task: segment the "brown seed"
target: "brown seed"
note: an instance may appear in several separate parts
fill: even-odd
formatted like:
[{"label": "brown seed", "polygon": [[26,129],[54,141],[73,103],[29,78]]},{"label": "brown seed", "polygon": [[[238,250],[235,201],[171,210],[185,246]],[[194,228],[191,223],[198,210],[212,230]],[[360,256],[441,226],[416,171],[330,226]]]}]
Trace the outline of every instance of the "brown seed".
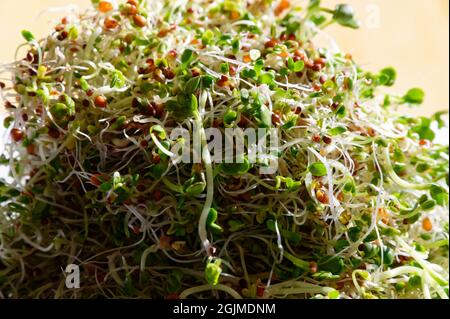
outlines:
[{"label": "brown seed", "polygon": [[321,75],[319,79],[320,83],[323,84],[327,81],[327,76],[325,75]]},{"label": "brown seed", "polygon": [[4,84],[6,83],[0,82],[0,89],[4,89],[6,85]]},{"label": "brown seed", "polygon": [[156,201],[162,200],[161,199],[163,195],[161,191],[159,190],[154,190],[152,194],[153,199]]},{"label": "brown seed", "polygon": [[131,5],[133,5],[137,7],[139,5],[138,1],[134,0],[128,0],[127,3]]},{"label": "brown seed", "polygon": [[237,75],[236,74],[237,70],[236,66],[232,65],[229,65],[229,72],[231,76]]},{"label": "brown seed", "polygon": [[311,261],[309,265],[311,273],[316,273],[318,269],[318,266],[316,262],[312,261]]},{"label": "brown seed", "polygon": [[276,126],[280,125],[281,123],[281,118],[279,114],[274,112],[273,114],[272,112],[272,124]]},{"label": "brown seed", "polygon": [[24,135],[23,131],[17,128],[13,128],[11,131],[11,136],[15,142],[19,142],[23,139]]},{"label": "brown seed", "polygon": [[318,201],[324,204],[329,204],[329,199],[327,194],[323,191],[319,189],[319,190],[316,191],[316,197]]},{"label": "brown seed", "polygon": [[125,5],[123,10],[124,14],[133,16],[137,14],[138,12],[137,6],[129,3]]},{"label": "brown seed", "polygon": [[168,56],[171,58],[176,58],[177,56],[178,55],[176,50],[171,50],[168,52]]},{"label": "brown seed", "polygon": [[248,126],[250,122],[250,120],[248,118],[241,114],[240,121],[238,122],[238,126],[241,127],[248,127]]},{"label": "brown seed", "polygon": [[318,72],[322,70],[322,66],[319,64],[313,64],[313,66],[311,68],[312,70]]},{"label": "brown seed", "polygon": [[28,52],[26,56],[26,60],[31,63],[35,62],[34,61],[34,54],[30,52]]},{"label": "brown seed", "polygon": [[170,80],[174,78],[175,76],[175,74],[171,69],[165,68],[163,71],[164,76],[168,79]]},{"label": "brown seed", "polygon": [[140,105],[139,100],[136,98],[135,97],[132,101],[132,107],[134,108],[138,108]]},{"label": "brown seed", "polygon": [[156,69],[153,76],[154,80],[155,80],[161,83],[165,83],[166,78],[165,77],[161,69]]},{"label": "brown seed", "polygon": [[195,67],[191,69],[191,71],[192,77],[196,77],[200,76],[201,72],[202,71],[198,68]]},{"label": "brown seed", "polygon": [[222,75],[220,80],[217,81],[217,85],[221,87],[223,87],[230,86],[231,82],[230,84],[228,77],[224,75]]},{"label": "brown seed", "polygon": [[134,23],[139,27],[141,28],[146,26],[147,25],[147,21],[146,20],[143,16],[139,15],[134,15],[133,18]]},{"label": "brown seed", "polygon": [[321,90],[321,86],[317,83],[314,83],[313,85],[313,89],[316,91],[320,91]]},{"label": "brown seed", "polygon": [[104,21],[104,25],[106,29],[113,29],[117,27],[118,25],[118,21],[115,19],[111,17],[106,17]]},{"label": "brown seed", "polygon": [[65,40],[68,36],[68,32],[67,31],[62,31],[58,36],[57,38],[60,42],[61,41]]},{"label": "brown seed", "polygon": [[94,101],[95,106],[101,108],[105,108],[107,105],[107,99],[103,96],[97,96]]},{"label": "brown seed", "polygon": [[332,138],[328,136],[324,135],[322,139],[325,144],[331,144],[332,140]]},{"label": "brown seed", "polygon": [[12,102],[7,101],[4,103],[5,108],[9,109],[13,109],[17,107],[15,106],[11,103]]},{"label": "brown seed", "polygon": [[155,113],[155,117],[159,118],[163,117],[165,109],[163,104],[155,104],[154,107]]},{"label": "brown seed", "polygon": [[82,101],[82,105],[85,107],[89,107],[90,105],[90,101],[87,99],[85,99]]},{"label": "brown seed", "polygon": [[58,139],[60,134],[59,135],[59,130],[53,127],[49,127],[48,130],[48,134],[51,138]]},{"label": "brown seed", "polygon": [[28,154],[31,155],[35,155],[35,148],[34,144],[31,144],[27,146],[26,149]]},{"label": "brown seed", "polygon": [[316,134],[312,136],[312,141],[317,142],[315,143],[319,143],[321,140],[320,135]]},{"label": "brown seed", "polygon": [[325,67],[327,62],[328,61],[324,58],[317,58],[314,60],[314,64],[318,64],[322,66],[323,67]]},{"label": "brown seed", "polygon": [[265,44],[265,48],[271,48],[275,47],[278,43],[279,42],[275,39],[272,39],[268,41]]},{"label": "brown seed", "polygon": [[156,154],[152,157],[152,162],[153,164],[157,164],[160,163],[161,160],[160,155]]}]

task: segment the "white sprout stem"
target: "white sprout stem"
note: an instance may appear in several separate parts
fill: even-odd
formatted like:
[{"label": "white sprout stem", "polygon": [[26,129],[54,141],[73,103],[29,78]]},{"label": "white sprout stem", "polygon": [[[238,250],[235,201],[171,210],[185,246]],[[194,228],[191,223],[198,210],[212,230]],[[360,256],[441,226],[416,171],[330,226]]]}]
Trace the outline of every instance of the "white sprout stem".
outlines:
[{"label": "white sprout stem", "polygon": [[[199,221],[198,230],[199,236],[205,250],[208,256],[212,256],[211,244],[207,236],[206,222],[210,211],[213,199],[214,189],[214,181],[212,164],[211,157],[207,143],[206,139],[206,135],[203,127],[202,118],[199,112],[197,110],[194,114],[197,129],[200,131],[202,148],[202,159],[205,166],[206,176],[207,191],[206,198],[201,214]],[[200,104],[204,104],[205,99],[200,97]],[[204,105],[199,105],[199,109],[203,109]],[[202,91],[201,96],[206,93],[206,91]]]}]

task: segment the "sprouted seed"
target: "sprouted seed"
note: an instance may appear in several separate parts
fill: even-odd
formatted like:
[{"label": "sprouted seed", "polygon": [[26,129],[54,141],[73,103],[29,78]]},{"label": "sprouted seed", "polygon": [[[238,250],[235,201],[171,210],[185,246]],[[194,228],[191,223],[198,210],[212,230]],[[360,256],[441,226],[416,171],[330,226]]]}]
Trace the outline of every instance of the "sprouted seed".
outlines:
[{"label": "sprouted seed", "polygon": [[[448,298],[449,200],[448,146],[435,143],[434,123],[443,126],[442,112],[430,117],[403,116],[396,110],[401,104],[421,105],[425,93],[417,87],[401,95],[384,93],[383,87],[393,86],[397,72],[389,67],[375,73],[361,69],[351,56],[336,49],[335,43],[318,48],[315,37],[325,35],[323,28],[334,23],[356,29],[359,24],[348,4],[324,9],[319,0],[311,1],[300,7],[294,0],[225,0],[129,1],[120,3],[96,0],[86,13],[64,17],[47,37],[39,40],[29,31],[22,32],[27,52],[15,62],[0,66],[1,92],[8,114],[4,122],[9,137],[0,163],[9,167],[10,177],[0,182],[0,298],[436,298]],[[215,163],[205,131],[213,126],[223,132],[227,128],[277,128],[281,140],[275,152],[278,165],[276,173],[261,175],[258,170],[267,162],[250,162],[247,144],[240,163]],[[171,133],[181,127],[200,139],[203,150],[197,163],[177,162]],[[80,267],[80,289],[65,286],[65,267],[71,263]]]}]

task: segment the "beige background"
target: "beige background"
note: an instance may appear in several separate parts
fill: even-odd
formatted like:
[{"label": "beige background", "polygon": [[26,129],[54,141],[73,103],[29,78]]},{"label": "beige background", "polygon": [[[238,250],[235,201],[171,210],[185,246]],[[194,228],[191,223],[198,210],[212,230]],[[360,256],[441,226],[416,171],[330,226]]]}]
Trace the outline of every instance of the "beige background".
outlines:
[{"label": "beige background", "polygon": [[[335,36],[340,47],[345,51],[352,54],[359,63],[370,70],[377,71],[386,66],[394,66],[398,71],[398,79],[394,90],[399,93],[404,93],[409,88],[417,86],[424,88],[427,94],[425,103],[421,108],[404,110],[405,112],[429,115],[435,111],[448,109],[449,101],[449,18],[448,14],[449,6],[449,0],[323,0],[328,7],[341,2],[349,3],[353,5],[362,23],[362,28],[356,31],[337,27],[330,28],[327,32]],[[90,0],[0,0],[0,63],[7,62],[13,59],[16,46],[22,41],[20,34],[21,29],[29,29],[37,36],[44,36],[52,26],[49,21],[61,17],[63,13],[47,13],[38,17],[43,10],[49,7],[57,7],[74,4],[82,8],[90,5]]]}]

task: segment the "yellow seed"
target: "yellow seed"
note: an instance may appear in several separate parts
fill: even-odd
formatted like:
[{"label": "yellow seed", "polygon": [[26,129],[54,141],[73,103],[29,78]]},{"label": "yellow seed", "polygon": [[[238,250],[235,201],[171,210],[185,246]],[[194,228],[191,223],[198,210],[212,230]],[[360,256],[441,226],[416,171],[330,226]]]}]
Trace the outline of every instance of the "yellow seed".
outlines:
[{"label": "yellow seed", "polygon": [[433,226],[431,221],[429,217],[425,217],[422,222],[422,226],[425,231],[427,231],[427,232],[432,230]]}]

